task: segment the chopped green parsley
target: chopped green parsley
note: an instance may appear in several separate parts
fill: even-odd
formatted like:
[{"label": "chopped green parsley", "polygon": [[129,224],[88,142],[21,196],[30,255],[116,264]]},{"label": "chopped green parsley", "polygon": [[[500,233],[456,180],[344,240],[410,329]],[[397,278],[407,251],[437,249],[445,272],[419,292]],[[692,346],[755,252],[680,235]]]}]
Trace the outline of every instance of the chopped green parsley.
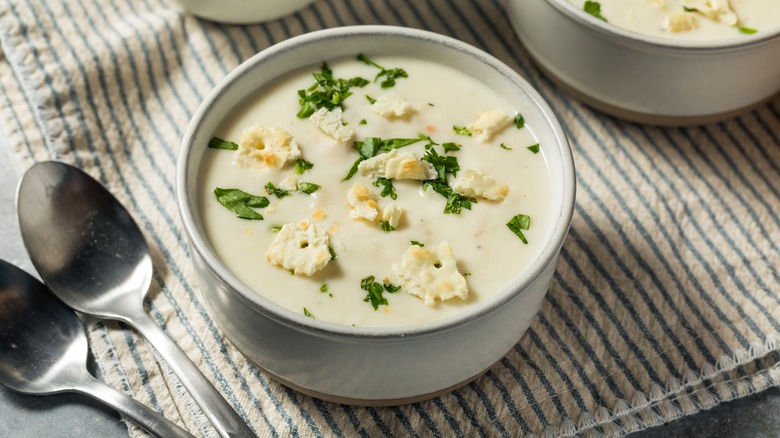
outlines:
[{"label": "chopped green parsley", "polygon": [[383,295],[384,292],[390,293],[394,293],[400,290],[401,286],[395,286],[387,281],[383,283],[376,282],[374,275],[361,279],[361,289],[365,290],[367,294],[363,301],[369,302],[376,311],[380,305],[387,305],[388,301]]},{"label": "chopped green parsley", "polygon": [[271,229],[272,233],[277,233],[281,231],[282,227],[283,226],[272,226]]},{"label": "chopped green parsley", "polygon": [[299,101],[301,108],[297,115],[298,118],[307,118],[319,109],[324,108],[330,111],[336,108],[342,108],[343,101],[353,94],[349,88],[356,87],[363,87],[370,82],[364,78],[356,77],[350,79],[334,78],[333,73],[327,63],[323,63],[320,72],[313,73],[315,84],[307,89],[298,90]]},{"label": "chopped green parsley", "polygon": [[317,184],[313,183],[305,182],[302,181],[297,183],[297,187],[298,191],[308,194],[311,194],[317,191],[321,186]]},{"label": "chopped green parsley", "polygon": [[370,104],[374,104],[376,101],[376,99],[375,99],[370,96],[367,95],[365,96],[368,101]]},{"label": "chopped green parsley", "polygon": [[410,243],[411,245],[415,245],[420,247],[424,247],[424,244],[418,241],[411,240]]},{"label": "chopped green parsley", "polygon": [[477,199],[466,197],[454,192],[449,186],[448,184],[437,180],[429,180],[423,182],[423,189],[431,188],[438,193],[447,198],[444,210],[444,214],[460,214],[463,208],[470,210],[472,203],[476,203]]},{"label": "chopped green parsley", "polygon": [[522,129],[525,125],[524,117],[519,113],[517,113],[514,118],[514,123],[517,129]]},{"label": "chopped green parsley", "polygon": [[535,154],[539,152],[540,150],[540,144],[538,143],[527,147],[528,150]]},{"label": "chopped green parsley", "polygon": [[472,132],[466,127],[453,126],[453,130],[454,130],[456,134],[466,136],[472,136]]},{"label": "chopped green parsley", "polygon": [[361,119],[359,123],[359,125],[366,125],[367,123],[366,119]]},{"label": "chopped green parsley", "polygon": [[757,29],[741,26],[737,28],[739,32],[745,34],[754,34],[758,32],[758,30]]},{"label": "chopped green parsley", "polygon": [[394,200],[397,199],[397,194],[394,186],[392,180],[383,177],[379,177],[373,184],[373,186],[378,187],[382,186],[383,187],[380,193],[382,197],[389,197]]},{"label": "chopped green parsley", "polygon": [[273,183],[272,182],[268,182],[265,186],[265,187],[267,194],[271,195],[275,195],[276,197],[280,199],[284,197],[291,196],[291,194],[289,191],[275,187]]},{"label": "chopped green parsley", "polygon": [[374,82],[378,81],[380,78],[384,78],[380,84],[382,88],[391,88],[396,85],[395,79],[405,78],[409,77],[406,71],[400,68],[387,69],[379,65],[361,53],[362,54],[358,54],[357,59],[371,66],[378,68],[381,71],[375,76]]},{"label": "chopped green parsley", "polygon": [[305,171],[313,168],[314,164],[302,158],[300,158],[295,161],[294,168],[294,172],[299,175],[304,173]]},{"label": "chopped green parsley", "polygon": [[395,231],[396,228],[391,225],[390,225],[389,221],[380,221],[380,225],[381,229],[385,232],[390,232]]},{"label": "chopped green parsley", "polygon": [[459,164],[457,159],[455,156],[445,155],[440,155],[432,148],[426,151],[422,159],[432,165],[437,171],[440,181],[446,184],[446,175],[449,174],[456,175],[459,168]]},{"label": "chopped green parsley", "polygon": [[239,145],[234,142],[225,140],[217,137],[214,137],[209,141],[208,146],[209,148],[229,150],[237,150]]},{"label": "chopped green parsley", "polygon": [[503,149],[508,150],[512,150],[512,148],[507,146],[503,143],[501,143],[500,146]]},{"label": "chopped green parsley", "polygon": [[381,151],[386,152],[413,144],[422,140],[419,138],[399,138],[383,139],[376,137],[369,137],[361,141],[357,141],[353,143],[353,148],[358,151],[360,157],[354,162],[347,175],[343,180],[348,180],[354,176],[358,169],[360,162],[375,156]]},{"label": "chopped green parsley", "polygon": [[316,318],[309,310],[304,307],[303,309],[304,315],[310,318],[316,319]]},{"label": "chopped green parsley", "polygon": [[253,195],[236,188],[223,189],[218,187],[214,189],[214,193],[219,203],[235,213],[239,218],[253,220],[263,220],[263,216],[256,212],[253,208],[266,208],[270,203],[266,197]]},{"label": "chopped green parsley", "polygon": [[599,2],[593,1],[585,1],[583,9],[584,11],[593,16],[606,22],[609,21],[601,15],[601,6]]},{"label": "chopped green parsley", "polygon": [[506,225],[513,233],[519,237],[524,244],[528,243],[527,239],[522,231],[525,230],[529,230],[531,220],[530,216],[523,214],[518,214],[511,219]]}]

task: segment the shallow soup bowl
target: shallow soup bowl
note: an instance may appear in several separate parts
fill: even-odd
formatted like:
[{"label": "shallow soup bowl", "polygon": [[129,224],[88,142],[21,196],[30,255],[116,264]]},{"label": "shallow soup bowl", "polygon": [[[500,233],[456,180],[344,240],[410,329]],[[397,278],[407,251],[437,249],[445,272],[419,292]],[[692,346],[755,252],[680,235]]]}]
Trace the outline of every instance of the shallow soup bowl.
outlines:
[{"label": "shallow soup bowl", "polygon": [[[550,284],[561,247],[570,227],[575,195],[575,175],[570,146],[554,114],[537,92],[517,73],[488,54],[459,41],[430,32],[387,26],[355,26],[318,31],[292,38],[260,52],[233,71],[213,91],[196,112],[184,136],[177,169],[177,193],[179,209],[191,248],[191,255],[208,310],[228,338],[247,357],[280,382],[303,393],[332,401],[362,405],[390,405],[414,402],[442,394],[468,382],[497,362],[516,344],[533,320]],[[415,58],[446,65],[482,82],[523,109],[525,123],[540,144],[549,175],[550,221],[536,256],[503,289],[494,291],[490,298],[441,319],[422,323],[384,327],[362,327],[316,319],[278,304],[260,290],[248,286],[218,256],[205,231],[198,192],[209,142],[228,116],[271,83],[305,67],[315,71],[328,59],[353,58],[359,53]],[[505,218],[494,225],[505,230]]]}]

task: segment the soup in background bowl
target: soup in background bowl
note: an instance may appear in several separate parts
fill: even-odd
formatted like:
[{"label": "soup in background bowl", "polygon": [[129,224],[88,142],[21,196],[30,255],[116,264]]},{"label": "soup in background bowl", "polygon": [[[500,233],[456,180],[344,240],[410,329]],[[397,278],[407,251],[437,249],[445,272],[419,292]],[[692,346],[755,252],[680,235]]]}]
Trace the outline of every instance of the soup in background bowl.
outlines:
[{"label": "soup in background bowl", "polygon": [[358,404],[397,404],[428,398],[468,382],[501,358],[520,338],[533,319],[548,288],[573,212],[575,181],[570,147],[550,108],[522,77],[489,55],[454,39],[424,31],[384,26],[357,26],[313,32],[275,45],[242,64],[221,83],[198,109],[185,135],[177,171],[177,195],[203,297],[218,325],[238,349],[279,381],[305,393],[334,401]]}]

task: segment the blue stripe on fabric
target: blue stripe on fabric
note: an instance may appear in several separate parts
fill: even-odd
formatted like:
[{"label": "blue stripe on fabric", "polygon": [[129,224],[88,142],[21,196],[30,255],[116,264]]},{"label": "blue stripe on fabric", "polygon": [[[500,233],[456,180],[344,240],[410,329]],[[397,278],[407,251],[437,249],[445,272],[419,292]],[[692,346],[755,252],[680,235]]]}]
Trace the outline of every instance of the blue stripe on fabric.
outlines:
[{"label": "blue stripe on fabric", "polygon": [[[49,73],[45,68],[41,61],[41,57],[38,50],[37,45],[32,44],[28,32],[28,26],[21,19],[18,10],[14,4],[9,4],[11,14],[17,19],[20,34],[30,48],[32,57],[36,62],[39,69],[43,74],[44,83],[48,88],[53,101],[53,105],[46,105],[57,111],[60,119],[65,120],[65,116],[63,112],[63,106],[59,96],[53,85],[53,81]],[[59,154],[53,149],[51,133],[49,129],[46,130],[45,121],[41,120],[42,130],[47,148],[51,157],[55,158],[59,158]],[[68,123],[63,123],[63,127],[69,146],[75,143],[73,134]],[[73,98],[73,87],[68,76],[64,74],[68,89],[71,93],[71,98]],[[35,19],[39,29],[41,24],[36,13],[31,14]],[[78,155],[74,154],[74,160],[78,165],[82,165],[81,161]],[[59,58],[55,50],[51,52],[55,60]],[[39,106],[44,107],[43,102]]]},{"label": "blue stripe on fabric", "polygon": [[482,404],[490,420],[490,422],[500,433],[502,437],[508,438],[510,436],[497,416],[495,409],[489,399],[489,398],[482,389],[480,385],[473,381],[467,386],[472,389]]},{"label": "blue stripe on fabric", "polygon": [[485,375],[493,384],[498,390],[501,395],[503,401],[512,417],[515,421],[525,433],[530,433],[531,431],[529,426],[522,416],[513,399],[512,396],[496,374],[492,370],[488,370]]},{"label": "blue stripe on fabric", "polygon": [[163,413],[163,410],[150,384],[149,374],[144,365],[140,355],[138,346],[133,337],[131,328],[119,321],[119,323],[125,342],[127,345],[133,361],[138,369],[142,385],[146,392],[152,406],[158,413]]},{"label": "blue stripe on fabric", "polygon": [[[179,278],[183,278],[180,271],[178,271],[178,267],[174,263],[170,255],[162,244],[154,230],[147,225],[147,229],[152,237],[153,237],[169,266],[175,270],[179,274]],[[224,345],[210,320],[206,317],[207,322],[211,325],[212,333],[219,344],[224,348]],[[190,291],[190,297],[193,302],[197,305],[203,316],[205,313],[197,299],[191,294],[191,288],[187,287],[186,290]],[[213,372],[215,370],[213,361],[209,360],[208,352],[201,350],[207,363],[209,364]],[[121,173],[117,173],[121,181],[123,186],[128,194],[130,193],[129,189]],[[135,197],[134,199],[131,195],[130,198],[139,213],[144,216],[141,210],[135,202]],[[190,333],[196,340],[200,339],[192,332],[190,327]],[[234,394],[227,388],[224,389],[232,396]],[[252,392],[248,392],[249,396],[253,398]],[[179,313],[179,317],[181,318],[183,314]],[[109,156],[113,158],[113,154],[109,154]],[[114,162],[115,166],[118,168],[116,162]],[[158,203],[158,209],[162,209],[161,208]],[[172,299],[169,294],[167,298]],[[221,377],[221,374],[218,374],[217,377]],[[143,223],[148,224],[148,220]],[[185,318],[181,319],[186,322]],[[105,88],[105,84],[103,84],[104,90]],[[234,371],[236,371],[235,366],[234,367]],[[238,375],[237,371],[235,375]],[[230,361],[232,366],[232,361]],[[248,384],[246,387],[248,388]]]},{"label": "blue stripe on fabric", "polygon": [[[624,230],[620,222],[602,201],[598,193],[592,189],[586,180],[581,179],[578,184],[591,198],[593,202],[608,220],[612,230],[618,233],[622,242],[637,262],[646,272],[666,303],[673,311],[682,325],[695,339],[698,347],[710,363],[714,362],[714,357],[677,306],[674,300],[659,279],[634,243]],[[598,237],[599,241],[608,252],[625,277],[630,280],[653,316],[664,332],[673,342],[689,368],[695,369],[699,366],[671,328],[643,285],[626,265],[623,259],[610,242],[609,238],[603,233],[596,222],[591,220],[589,225]],[[579,155],[589,164],[593,172],[608,189],[612,196],[629,218],[657,259],[668,266],[664,260],[664,256],[651,237],[648,231],[626,203],[620,192],[601,171],[598,164],[594,162],[588,153],[584,152]],[[589,258],[602,276],[607,280],[617,295],[622,295],[616,282],[610,276],[597,257],[588,250],[591,255]],[[638,192],[637,187],[626,180],[643,203],[647,202]],[[614,168],[625,178],[629,178],[614,160]],[[578,207],[585,217],[584,208]],[[663,354],[664,361],[668,361],[667,355]],[[693,307],[694,314],[700,313]],[[613,160],[611,154],[604,152]],[[656,352],[661,351],[656,346]],[[672,274],[671,266],[668,270]],[[648,205],[648,210],[653,211]],[[652,340],[653,345],[658,345]]]},{"label": "blue stripe on fabric", "polygon": [[533,410],[540,422],[544,425],[548,425],[548,419],[538,403],[534,394],[521,374],[508,358],[508,356],[504,356],[500,361],[504,368],[509,371],[510,374],[518,384],[525,397],[528,402],[528,406]]},{"label": "blue stripe on fabric", "polygon": [[[766,186],[773,194],[775,198],[780,198],[780,191],[778,191],[776,185],[767,179],[767,175],[759,169],[756,165],[757,160],[751,156],[746,149],[746,143],[733,139],[733,143],[740,151],[746,163],[750,165],[754,175],[760,178]],[[750,144],[755,147],[751,148],[764,156],[762,163],[770,165],[776,174],[775,178],[780,178],[780,168],[766,155],[766,150],[761,147],[762,142],[756,137],[755,133],[748,129],[741,118],[735,121],[740,128],[750,140]],[[775,145],[780,145],[780,139],[778,139],[775,133],[770,131],[766,133],[775,141]],[[758,114],[756,114],[756,122],[762,122]],[[766,130],[767,128],[766,124],[761,123],[762,128]],[[726,130],[725,125],[722,129]]]},{"label": "blue stripe on fabric", "polygon": [[[578,361],[574,356],[571,350],[561,338],[552,323],[545,317],[545,313],[540,312],[537,318],[548,334],[556,343],[573,365],[578,376],[588,389],[593,400],[599,405],[603,406],[605,403],[601,395],[585,371],[583,367],[578,365]],[[602,374],[603,379],[608,381],[607,383],[610,389],[615,395],[615,385],[609,374]],[[598,370],[603,368],[598,359],[593,360],[592,355],[590,358]],[[563,318],[565,326],[573,325],[567,316]],[[582,406],[581,411],[589,411],[586,407]],[[552,360],[556,359],[551,356],[548,360]],[[583,347],[587,351],[588,347]],[[548,296],[551,295],[548,291]]]},{"label": "blue stripe on fabric", "polygon": [[459,406],[460,406],[473,429],[478,433],[480,437],[486,438],[487,436],[485,432],[480,424],[477,420],[469,404],[465,399],[462,394],[463,389],[459,389],[450,394],[456,399]]},{"label": "blue stripe on fabric", "polygon": [[364,438],[368,438],[370,436],[366,430],[362,425],[359,418],[357,416],[351,406],[341,405],[342,410],[344,411],[347,417],[355,430],[360,436]]},{"label": "blue stripe on fabric", "polygon": [[[583,319],[598,333],[599,341],[605,348],[633,388],[637,389],[641,387],[635,377],[614,347],[594,316],[589,312],[577,293],[559,274],[555,274],[554,278],[559,287],[563,290],[572,301],[577,311],[582,313]],[[612,378],[612,373],[606,369],[600,358],[593,349],[590,342],[583,336],[576,324],[572,322],[562,305],[555,299],[554,294],[548,293],[546,299],[576,339],[598,371],[602,379],[606,380],[608,386],[616,398],[627,398],[626,394],[622,392]],[[554,331],[554,326],[549,328]],[[546,317],[543,322],[546,322]]]},{"label": "blue stripe on fabric", "polygon": [[453,432],[456,436],[462,436],[462,432],[459,425],[457,420],[453,416],[447,409],[442,400],[442,397],[437,397],[432,400],[432,402],[440,411]]},{"label": "blue stripe on fabric", "polygon": [[411,424],[408,418],[401,411],[397,406],[393,406],[388,409],[394,414],[406,431],[407,435],[405,436],[418,437],[419,436],[414,429]]},{"label": "blue stripe on fabric", "polygon": [[295,406],[299,407],[299,412],[302,417],[309,427],[314,434],[319,437],[323,436],[323,435],[319,428],[313,420],[311,416],[307,410],[303,406],[298,399],[297,393],[293,390],[285,386],[283,388],[288,396],[291,400]]},{"label": "blue stripe on fabric", "polygon": [[[665,385],[665,380],[660,379],[654,368],[648,362],[642,351],[631,338],[628,334],[620,321],[611,309],[609,305],[590,280],[575,262],[575,257],[570,254],[565,246],[561,252],[562,258],[572,270],[584,288],[593,297],[603,313],[603,316],[607,317],[631,351],[643,367],[652,381],[657,384],[661,385]],[[577,291],[571,290],[570,296],[573,297],[582,292],[582,289],[578,288]],[[563,286],[563,277],[559,277],[559,281]],[[603,336],[602,339],[608,339]]]},{"label": "blue stripe on fabric", "polygon": [[380,416],[375,408],[371,407],[366,407],[365,410],[371,417],[374,421],[377,426],[383,434],[387,437],[393,437],[394,435],[387,425]]},{"label": "blue stripe on fabric", "polygon": [[[768,122],[763,119],[760,114],[757,114],[757,121],[762,128],[773,141],[775,147],[780,144],[780,138],[777,133],[769,127]],[[758,148],[763,158],[765,163],[770,165],[776,174],[780,174],[780,163],[773,161],[761,143],[757,142],[753,145]],[[775,125],[780,124],[780,119],[775,118],[774,123]]]},{"label": "blue stripe on fabric", "polygon": [[421,403],[416,403],[411,406],[420,417],[425,425],[434,437],[438,438],[443,437],[442,433],[438,428],[436,424],[432,419],[429,414],[421,405]]},{"label": "blue stripe on fabric", "polygon": [[556,360],[544,347],[543,343],[540,337],[532,327],[528,330],[527,334],[538,350],[542,351],[545,358],[561,379],[566,386],[578,407],[583,412],[588,411],[580,393],[567,374],[561,369]]},{"label": "blue stripe on fabric", "polygon": [[[711,161],[710,155],[705,153],[701,148],[698,142],[694,142],[686,129],[685,133],[692,145],[718,178],[721,179],[747,211],[751,218],[764,236],[769,234],[753,207],[743,197],[740,190],[733,186],[729,178],[725,177],[715,164]],[[765,201],[765,196],[760,195],[738,166],[732,166],[731,170],[759,203],[764,207],[773,220],[775,225],[780,224],[780,220],[769,204]],[[757,249],[761,247],[753,240],[753,233],[747,232],[742,222],[737,220],[730,208],[728,210],[740,230],[746,237],[751,246]],[[708,129],[701,129],[710,142],[721,154],[727,161],[731,162],[730,158],[724,150],[721,144],[715,140]],[[780,276],[774,265],[767,260],[766,254],[760,252],[762,259],[773,274],[775,281],[780,281]],[[769,243],[775,249],[775,253],[780,252],[780,248],[775,241],[770,239]],[[734,144],[738,143],[731,133],[726,131],[726,135]],[[778,299],[765,285],[763,288],[769,292],[770,297]],[[762,279],[753,272],[759,281]],[[744,261],[750,266],[749,259]],[[751,161],[745,157],[747,164]]]},{"label": "blue stripe on fabric", "polygon": [[[5,107],[10,112],[17,127],[17,130],[20,134],[22,138],[22,145],[26,148],[27,154],[30,159],[34,158],[34,154],[31,148],[30,140],[27,136],[27,134],[23,128],[22,130],[22,124],[11,102],[6,89],[3,85],[2,81],[0,81],[0,93],[5,99]],[[25,92],[22,90],[22,95],[28,107],[33,111],[35,107],[31,105]],[[12,71],[18,83],[21,83],[16,75],[16,71],[12,69]],[[39,125],[39,131],[41,128]],[[0,140],[1,143],[4,140]]]},{"label": "blue stripe on fabric", "polygon": [[330,428],[334,435],[341,438],[345,437],[344,433],[340,429],[338,425],[334,419],[329,409],[326,405],[324,401],[318,398],[312,396],[312,401],[315,405],[320,413],[323,417]]},{"label": "blue stripe on fabric", "polygon": [[[514,346],[514,351],[518,353],[524,364],[528,366],[534,373],[548,395],[548,400],[552,402],[561,417],[565,417],[567,413],[565,409],[562,405],[559,397],[552,387],[550,382],[544,372],[533,360],[527,352],[522,348],[520,342]],[[546,427],[549,424],[545,424]]]},{"label": "blue stripe on fabric", "polygon": [[[744,296],[765,313],[766,309],[756,303],[755,297],[749,292],[738,278],[734,274],[734,268],[728,262],[715,244],[705,237],[704,241],[723,267],[729,270],[732,279],[737,287]],[[742,306],[737,305],[730,293],[722,289],[720,282],[713,273],[714,280],[719,287],[723,292],[723,296],[729,300],[734,307],[746,321],[753,332],[760,336],[763,332],[759,330],[755,323],[745,311]],[[671,167],[677,174],[679,180],[687,185],[691,193],[698,195],[688,179],[681,175],[679,169],[670,161],[661,148],[657,148],[653,143],[647,132],[643,130],[644,134],[648,140],[651,147],[654,147],[658,153]],[[702,230],[688,206],[681,197],[679,193],[674,192],[682,202],[686,215],[692,220],[690,221],[701,235],[706,236],[706,233]],[[709,207],[706,202],[701,202],[701,208],[707,212],[713,222],[719,227],[719,222],[715,215]],[[689,167],[692,171],[696,172],[698,177],[709,186],[709,182],[702,178],[691,162],[688,162]],[[770,317],[770,321],[777,325],[777,321]],[[714,188],[710,186],[710,190],[714,192]],[[721,229],[720,232],[724,233],[725,231]],[[675,144],[673,143],[670,138],[670,143]],[[775,330],[779,329],[775,326]]]},{"label": "blue stripe on fabric", "polygon": [[[158,19],[161,24],[165,27],[172,50],[175,61],[182,73],[182,77],[187,81],[190,90],[199,103],[204,97],[193,81],[190,74],[185,67],[181,55],[183,51],[176,40],[175,34],[168,20],[157,12],[151,16]],[[191,50],[192,58],[199,67],[205,78],[209,76],[208,75],[202,60],[196,50]],[[144,0],[144,5],[147,10],[152,11],[153,9],[148,0]],[[153,26],[148,19],[144,18],[144,14],[139,14],[142,20],[148,23],[151,30]],[[186,40],[186,33],[182,27],[182,37]],[[187,116],[191,118],[192,112],[187,110]],[[130,2],[132,8],[135,4],[134,2]]]},{"label": "blue stripe on fabric", "polygon": [[[680,252],[679,246],[671,237],[669,233],[660,233],[666,240],[677,261],[684,271],[687,279],[693,283],[694,287],[699,293],[701,297],[717,315],[719,320],[729,327],[743,346],[747,346],[747,341],[744,337],[713,300],[703,287]],[[614,143],[622,151],[622,156],[629,160],[633,166],[635,171],[639,173],[647,185],[651,187],[658,194],[666,213],[679,231],[680,237],[686,248],[695,251],[692,242],[686,233],[682,232],[682,226],[677,216],[673,211],[662,191],[656,184],[654,179],[647,174],[634,158],[635,154],[627,150],[623,142],[619,141],[612,129],[606,129]],[[666,271],[675,284],[682,298],[708,331],[713,335],[720,348],[724,351],[729,351],[729,347],[700,311],[691,298],[680,280],[665,257],[657,258],[663,265]],[[655,211],[641,194],[636,189],[634,184],[632,186],[637,197],[651,214],[656,223],[662,222]],[[655,282],[654,272],[649,266],[642,264],[643,268]],[[608,154],[613,166],[619,168],[612,154]],[[620,172],[624,178],[629,178],[621,167]],[[708,354],[708,362],[713,363],[712,356]],[[641,149],[639,143],[635,142],[636,149]],[[656,172],[663,173],[660,169],[656,168]],[[595,137],[595,133],[590,132],[591,137]],[[628,137],[627,133],[623,130],[623,135]],[[683,318],[681,314],[677,316]]]}]

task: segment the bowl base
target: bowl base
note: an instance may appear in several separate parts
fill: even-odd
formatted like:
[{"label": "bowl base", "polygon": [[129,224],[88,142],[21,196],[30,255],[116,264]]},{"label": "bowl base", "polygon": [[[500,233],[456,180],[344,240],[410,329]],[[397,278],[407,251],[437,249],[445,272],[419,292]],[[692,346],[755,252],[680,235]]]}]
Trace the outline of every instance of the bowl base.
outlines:
[{"label": "bowl base", "polygon": [[552,72],[531,54],[535,66],[541,71],[554,83],[567,94],[588,106],[598,111],[617,118],[642,124],[669,127],[686,127],[702,125],[724,121],[749,112],[764,105],[778,94],[772,95],[755,103],[736,109],[720,113],[697,116],[668,116],[634,111],[619,107],[593,97],[577,89]]}]

